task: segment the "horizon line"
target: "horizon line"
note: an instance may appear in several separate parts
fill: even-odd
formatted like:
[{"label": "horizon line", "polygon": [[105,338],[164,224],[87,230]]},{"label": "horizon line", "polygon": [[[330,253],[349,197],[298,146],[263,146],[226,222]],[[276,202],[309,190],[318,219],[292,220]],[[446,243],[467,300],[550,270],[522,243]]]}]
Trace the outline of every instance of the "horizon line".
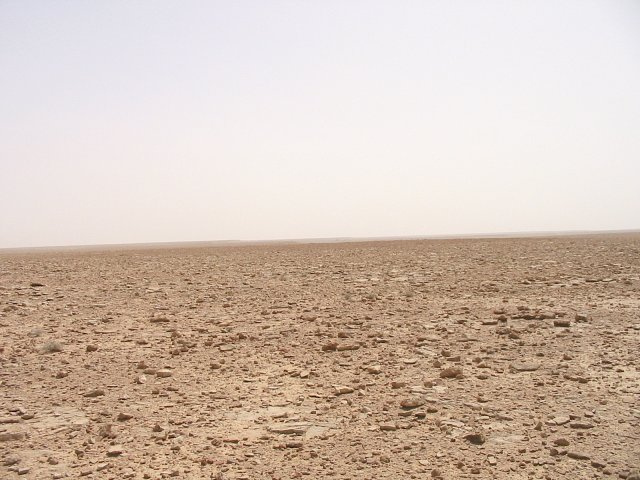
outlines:
[{"label": "horizon line", "polygon": [[640,228],[634,229],[577,230],[565,230],[496,232],[451,234],[376,236],[314,237],[241,240],[237,239],[209,240],[164,241],[87,244],[51,245],[37,246],[0,247],[0,253],[9,253],[18,251],[42,251],[97,250],[157,248],[186,247],[222,247],[282,244],[323,244],[373,242],[405,241],[426,240],[512,238],[598,235],[640,233]]}]

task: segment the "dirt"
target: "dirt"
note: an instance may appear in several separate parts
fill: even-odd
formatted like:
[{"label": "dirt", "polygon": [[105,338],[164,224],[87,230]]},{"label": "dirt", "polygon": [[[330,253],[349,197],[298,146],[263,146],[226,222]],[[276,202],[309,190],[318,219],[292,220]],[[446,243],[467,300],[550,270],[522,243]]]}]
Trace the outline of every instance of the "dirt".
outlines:
[{"label": "dirt", "polygon": [[274,245],[203,248],[151,248],[0,253],[0,478],[183,478],[248,479],[339,478],[347,479],[460,478],[550,479],[635,478],[640,464],[640,234],[551,237]]}]

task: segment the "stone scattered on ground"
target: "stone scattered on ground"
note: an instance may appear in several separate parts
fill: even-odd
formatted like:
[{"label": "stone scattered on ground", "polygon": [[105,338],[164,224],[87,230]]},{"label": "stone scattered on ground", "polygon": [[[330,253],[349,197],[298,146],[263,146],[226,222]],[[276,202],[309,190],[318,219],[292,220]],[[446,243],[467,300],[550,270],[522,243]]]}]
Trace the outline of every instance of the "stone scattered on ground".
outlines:
[{"label": "stone scattered on ground", "polygon": [[582,479],[591,478],[640,480],[640,363],[640,234],[617,235],[313,244],[278,244],[228,247],[150,248],[0,253],[0,479],[43,478],[284,480],[300,478],[363,479]]}]

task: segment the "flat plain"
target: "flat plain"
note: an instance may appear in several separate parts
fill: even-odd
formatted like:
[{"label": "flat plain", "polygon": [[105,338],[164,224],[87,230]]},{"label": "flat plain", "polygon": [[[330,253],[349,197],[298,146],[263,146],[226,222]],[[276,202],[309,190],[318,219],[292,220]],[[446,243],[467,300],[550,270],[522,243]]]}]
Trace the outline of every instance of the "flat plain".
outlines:
[{"label": "flat plain", "polygon": [[637,480],[640,462],[640,234],[232,246],[0,252],[0,478],[266,479],[321,478],[357,479],[442,478],[568,479],[615,478]]}]

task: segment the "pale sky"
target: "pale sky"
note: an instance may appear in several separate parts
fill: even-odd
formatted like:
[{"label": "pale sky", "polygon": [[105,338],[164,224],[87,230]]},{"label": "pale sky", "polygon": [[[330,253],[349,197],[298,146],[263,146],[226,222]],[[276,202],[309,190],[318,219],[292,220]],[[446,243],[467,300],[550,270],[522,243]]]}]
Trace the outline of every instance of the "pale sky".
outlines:
[{"label": "pale sky", "polygon": [[637,0],[461,1],[290,0],[286,1],[63,1],[0,0],[0,247],[237,239],[427,235],[494,232],[640,228],[640,4]]}]

